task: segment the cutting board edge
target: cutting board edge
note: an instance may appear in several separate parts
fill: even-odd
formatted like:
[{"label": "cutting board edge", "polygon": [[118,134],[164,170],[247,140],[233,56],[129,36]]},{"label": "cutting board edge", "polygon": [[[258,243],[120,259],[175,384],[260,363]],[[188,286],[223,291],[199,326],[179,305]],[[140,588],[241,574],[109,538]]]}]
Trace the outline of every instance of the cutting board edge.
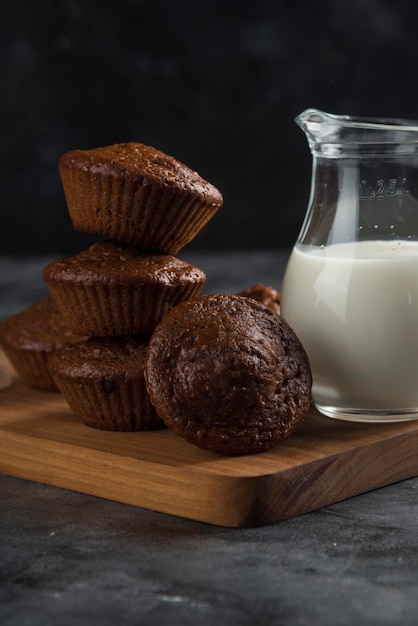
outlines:
[{"label": "cutting board edge", "polygon": [[[256,489],[257,476],[239,476],[219,474],[204,474],[200,471],[194,471],[187,467],[166,467],[156,463],[113,454],[102,450],[85,449],[81,446],[62,443],[43,439],[43,447],[39,450],[39,438],[35,436],[3,432],[0,442],[0,473],[11,476],[45,484],[169,514],[223,526],[239,526],[242,518],[247,516],[253,502]],[[118,480],[123,474],[123,484]],[[157,486],[158,493],[153,495]]]},{"label": "cutting board edge", "polygon": [[[150,463],[128,457],[121,457],[99,450],[89,450],[88,461],[82,460],[82,474],[89,476],[87,481],[75,483],[74,473],[68,476],[68,467],[63,474],[62,468],[67,462],[69,468],[76,468],[80,455],[84,456],[85,451],[81,446],[65,444],[65,454],[60,453],[61,444],[49,440],[45,458],[45,447],[37,454],[38,437],[18,435],[20,454],[12,454],[2,445],[7,443],[7,436],[0,444],[0,471],[5,474],[126,504],[220,526],[247,528],[263,526],[286,520],[418,475],[418,431],[413,438],[402,432],[384,442],[378,442],[313,460],[301,466],[263,475],[240,476],[211,474],[205,476],[204,491],[197,479],[202,477],[202,473],[185,468],[163,468],[157,463]],[[371,473],[367,482],[347,480],[345,476],[361,466],[366,474],[373,447],[379,452],[378,470]],[[409,454],[403,456],[403,463],[397,465],[396,474],[390,473],[385,458],[390,449],[404,443]],[[126,468],[124,489],[118,489],[118,484],[103,486],[100,475],[114,476],[116,458],[120,467]],[[18,462],[26,447],[32,450],[30,462],[23,466]],[[149,495],[156,483],[160,488],[156,499]],[[145,491],[138,495],[134,487],[141,481]],[[328,481],[329,490],[326,495],[322,486],[324,475]],[[295,500],[302,490],[304,498]],[[164,470],[169,469],[169,477]]]}]

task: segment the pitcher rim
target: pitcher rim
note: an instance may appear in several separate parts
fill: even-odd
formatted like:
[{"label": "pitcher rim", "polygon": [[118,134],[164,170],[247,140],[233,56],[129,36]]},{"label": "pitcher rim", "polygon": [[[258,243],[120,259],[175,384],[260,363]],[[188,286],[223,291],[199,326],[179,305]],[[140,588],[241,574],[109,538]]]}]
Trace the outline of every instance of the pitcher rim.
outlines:
[{"label": "pitcher rim", "polygon": [[[407,119],[387,117],[359,116],[335,114],[311,107],[306,109],[296,116],[295,121],[302,129],[309,123],[326,123],[341,127],[362,129],[369,130],[387,130],[408,131],[418,132],[418,120]],[[316,115],[318,119],[312,119]]]}]

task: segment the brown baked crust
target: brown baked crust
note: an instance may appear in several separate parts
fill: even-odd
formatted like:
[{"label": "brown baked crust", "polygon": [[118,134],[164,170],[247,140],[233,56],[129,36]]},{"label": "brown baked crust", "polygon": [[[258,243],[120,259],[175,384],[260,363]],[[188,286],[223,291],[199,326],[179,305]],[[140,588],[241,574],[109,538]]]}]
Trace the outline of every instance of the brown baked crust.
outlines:
[{"label": "brown baked crust", "polygon": [[307,355],[295,334],[286,322],[263,304],[252,299],[234,295],[204,296],[180,305],[167,314],[160,323],[150,341],[145,376],[151,400],[166,425],[187,440],[202,448],[226,455],[247,454],[261,452],[272,447],[296,430],[306,415],[310,407],[312,378]]},{"label": "brown baked crust", "polygon": [[82,341],[84,337],[73,334],[52,297],[48,296],[39,300],[25,309],[4,319],[0,324],[0,343],[3,347],[10,346],[24,350],[45,351],[51,351],[59,348],[69,343]]},{"label": "brown baked crust", "polygon": [[206,282],[206,275],[202,270],[173,256],[155,253],[112,241],[103,241],[94,244],[87,250],[70,257],[56,260],[44,268],[44,278],[63,315],[74,332],[94,336],[105,336],[151,334],[161,317],[171,308],[184,300],[197,296]]},{"label": "brown baked crust", "polygon": [[258,283],[237,293],[244,297],[248,297],[260,302],[264,303],[269,308],[276,313],[280,314],[280,308],[281,294],[276,290],[270,286],[266,285],[263,283]]},{"label": "brown baked crust", "polygon": [[144,337],[125,337],[101,338],[91,337],[74,347],[68,346],[52,353],[48,359],[48,368],[57,386],[73,411],[82,419],[83,423],[91,427],[105,430],[132,431],[156,429],[165,426],[150,402],[144,379],[144,372],[148,339]]},{"label": "brown baked crust", "polygon": [[47,283],[55,282],[87,285],[99,282],[109,285],[116,284],[122,284],[134,287],[138,287],[158,285],[169,289],[188,284],[203,286],[206,281],[205,273],[200,269],[180,259],[170,255],[144,250],[132,245],[124,245],[115,241],[100,241],[75,255],[53,261],[44,270],[44,278]]},{"label": "brown baked crust", "polygon": [[85,337],[74,334],[70,329],[53,299],[49,296],[39,300],[24,310],[8,317],[0,323],[0,344],[11,363],[24,384],[33,389],[44,391],[57,391],[57,388],[47,369],[47,355],[55,350],[59,349],[68,344],[81,342]]},{"label": "brown baked crust", "polygon": [[73,169],[79,171],[86,171],[104,176],[133,178],[143,185],[151,183],[167,187],[171,186],[197,196],[203,195],[211,202],[215,204],[222,204],[222,197],[219,191],[210,183],[204,180],[198,173],[172,157],[153,147],[135,142],[128,142],[85,150],[73,150],[62,155],[59,165],[61,170]]},{"label": "brown baked crust", "polygon": [[170,156],[152,147],[133,142],[85,150],[74,150],[66,153],[60,158],[59,168],[70,216],[75,229],[98,234],[108,238],[171,254],[175,254],[192,239],[223,204],[222,194],[197,173]]}]

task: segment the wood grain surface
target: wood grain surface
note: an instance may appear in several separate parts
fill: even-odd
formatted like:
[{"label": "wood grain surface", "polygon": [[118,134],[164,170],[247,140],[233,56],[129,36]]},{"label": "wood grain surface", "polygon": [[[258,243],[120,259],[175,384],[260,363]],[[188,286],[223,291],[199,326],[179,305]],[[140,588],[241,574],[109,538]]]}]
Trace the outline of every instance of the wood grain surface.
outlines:
[{"label": "wood grain surface", "polygon": [[11,475],[195,520],[231,527],[252,527],[274,523],[413,476],[418,475],[418,421],[369,425],[337,421],[321,416],[313,408],[299,431],[269,452],[241,457],[223,457],[199,449],[167,430],[139,433],[120,433],[101,431],[87,427],[73,414],[60,394],[38,392],[27,389],[12,373],[3,355],[0,351],[0,367],[8,369],[12,376],[11,386],[0,391],[0,472]]}]

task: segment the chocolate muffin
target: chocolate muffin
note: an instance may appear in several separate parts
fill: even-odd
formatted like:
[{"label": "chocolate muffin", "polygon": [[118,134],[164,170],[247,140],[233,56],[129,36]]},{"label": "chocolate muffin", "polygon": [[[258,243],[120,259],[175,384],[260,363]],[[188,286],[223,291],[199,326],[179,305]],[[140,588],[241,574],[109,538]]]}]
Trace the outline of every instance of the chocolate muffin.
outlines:
[{"label": "chocolate muffin", "polygon": [[56,384],[70,407],[81,419],[84,424],[93,428],[118,431],[133,431],[157,429],[165,426],[150,402],[144,379],[144,371],[148,341],[146,338],[133,337],[98,338],[92,337],[74,347],[69,346],[53,353],[48,360],[48,368]]},{"label": "chocolate muffin", "polygon": [[48,355],[68,344],[78,343],[86,338],[75,334],[70,329],[55,302],[50,296],[36,302],[24,310],[8,317],[0,323],[0,344],[22,382],[31,389],[42,391],[58,391],[56,386],[47,368],[47,359]]},{"label": "chocolate muffin", "polygon": [[132,142],[85,150],[74,150],[66,153],[60,158],[59,168],[69,213],[75,229],[101,235],[107,238],[170,254],[174,254],[191,241],[222,205],[223,201],[221,193],[197,173],[175,159],[152,147]]},{"label": "chocolate muffin", "polygon": [[209,295],[181,304],[169,312],[158,325],[150,341],[145,376],[151,401],[167,426],[190,442],[204,449],[227,455],[238,455],[262,452],[271,448],[294,432],[299,426],[310,408],[312,379],[308,358],[299,340],[288,324],[265,305],[252,299],[234,295]]},{"label": "chocolate muffin", "polygon": [[74,332],[91,336],[112,336],[144,334],[151,334],[158,322],[169,309],[183,301],[198,295],[206,281],[206,277],[203,271],[173,256],[159,254],[111,241],[102,241],[94,244],[87,250],[70,257],[57,260],[49,264],[44,270],[44,278],[63,315]]},{"label": "chocolate muffin", "polygon": [[280,315],[280,306],[281,296],[279,292],[271,287],[261,283],[255,285],[241,291],[238,295],[251,298],[257,301],[264,303],[269,308],[276,313]]}]

